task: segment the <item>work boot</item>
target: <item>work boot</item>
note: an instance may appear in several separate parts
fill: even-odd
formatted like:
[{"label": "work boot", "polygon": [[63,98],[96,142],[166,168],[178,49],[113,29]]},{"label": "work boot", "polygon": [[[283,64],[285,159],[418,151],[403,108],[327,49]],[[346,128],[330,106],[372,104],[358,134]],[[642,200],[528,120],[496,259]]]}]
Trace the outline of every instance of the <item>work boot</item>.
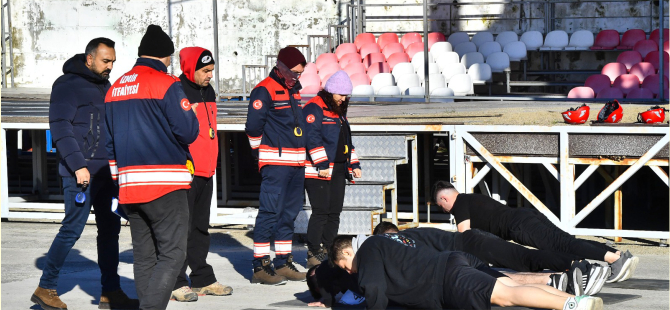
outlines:
[{"label": "work boot", "polygon": [[46,289],[38,287],[35,291],[31,298],[31,302],[38,304],[45,310],[67,310],[67,305],[61,301],[55,289]]},{"label": "work boot", "polygon": [[256,267],[254,269],[254,273],[251,279],[251,283],[257,283],[269,285],[284,285],[287,281],[286,277],[277,274],[273,268],[272,264],[269,258],[264,258],[262,261],[262,266]]},{"label": "work boot", "polygon": [[289,253],[287,262],[283,265],[276,268],[276,274],[283,276],[287,279],[291,281],[306,281],[306,272],[299,272],[293,263],[293,256]]},{"label": "work boot", "polygon": [[170,298],[180,302],[186,302],[197,301],[198,299],[198,295],[192,291],[190,287],[186,286],[182,286],[182,287],[172,291]]},{"label": "work boot", "polygon": [[130,298],[120,289],[108,292],[102,292],[99,304],[98,309],[139,309],[139,300]]},{"label": "work boot", "polygon": [[306,268],[309,269],[315,266],[320,265],[323,261],[327,260],[327,255],[324,251],[320,249],[321,250],[313,252],[308,250],[307,255],[307,261]]},{"label": "work boot", "polygon": [[193,292],[201,296],[205,295],[224,296],[231,295],[233,291],[232,287],[223,285],[219,282],[215,282],[207,286],[200,288],[192,288]]}]

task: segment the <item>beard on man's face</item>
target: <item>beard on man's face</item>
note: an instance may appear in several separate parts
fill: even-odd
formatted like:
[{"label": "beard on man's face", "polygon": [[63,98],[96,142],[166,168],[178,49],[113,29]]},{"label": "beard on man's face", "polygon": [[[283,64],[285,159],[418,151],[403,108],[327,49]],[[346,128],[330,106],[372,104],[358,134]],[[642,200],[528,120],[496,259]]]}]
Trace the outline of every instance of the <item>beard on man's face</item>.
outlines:
[{"label": "beard on man's face", "polygon": [[91,71],[95,74],[99,76],[104,79],[108,80],[110,76],[111,70],[112,69],[106,69],[100,72],[94,64],[91,66]]}]

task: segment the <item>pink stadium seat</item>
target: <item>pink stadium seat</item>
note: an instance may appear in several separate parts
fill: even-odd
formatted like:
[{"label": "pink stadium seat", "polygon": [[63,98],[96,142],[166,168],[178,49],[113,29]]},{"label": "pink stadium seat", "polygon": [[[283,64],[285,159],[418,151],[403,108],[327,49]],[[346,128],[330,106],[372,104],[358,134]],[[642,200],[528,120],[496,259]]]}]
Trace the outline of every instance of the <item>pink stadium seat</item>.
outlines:
[{"label": "pink stadium seat", "polygon": [[405,49],[403,45],[399,43],[388,43],[382,50],[382,52],[388,60],[389,56],[395,53],[404,53]]},{"label": "pink stadium seat", "polygon": [[658,43],[655,42],[651,40],[641,40],[636,43],[633,48],[634,51],[638,51],[644,59],[649,52],[655,51],[658,51]]},{"label": "pink stadium seat", "polygon": [[[659,84],[659,76],[658,74],[655,74],[648,76],[642,84],[642,88],[648,89],[656,96],[660,95]],[[664,77],[664,82],[663,87],[666,92],[668,89],[668,77]]]},{"label": "pink stadium seat", "polygon": [[361,73],[365,74],[366,73],[366,69],[364,65],[362,63],[350,62],[344,69],[344,70],[350,77],[354,74]]},{"label": "pink stadium seat", "polygon": [[627,73],[627,70],[625,65],[617,62],[613,63],[609,63],[605,65],[601,71],[601,74],[607,75],[610,79],[612,82],[619,76]]},{"label": "pink stadium seat", "polygon": [[375,62],[377,63],[373,63],[368,67],[367,74],[371,82],[374,77],[375,76],[380,73],[391,73],[391,70],[390,65],[384,62]]},{"label": "pink stadium seat", "polygon": [[335,52],[336,55],[339,61],[344,55],[351,53],[355,53],[357,52],[357,48],[355,44],[351,43],[341,43],[337,48]]},{"label": "pink stadium seat", "polygon": [[333,53],[322,53],[324,54],[319,55],[316,60],[316,69],[320,71],[326,64],[335,63],[337,64],[338,60],[336,55]]},{"label": "pink stadium seat", "polygon": [[579,86],[581,87],[576,87],[570,90],[569,94],[568,94],[567,98],[582,98],[587,99],[594,98],[595,94],[593,90],[589,87],[583,86]]},{"label": "pink stadium seat", "polygon": [[619,33],[615,30],[603,30],[598,33],[595,39],[594,45],[589,49],[594,50],[609,50],[613,49],[618,46],[620,42],[619,39]]},{"label": "pink stadium seat", "polygon": [[650,90],[643,88],[636,88],[638,89],[633,89],[627,96],[628,99],[652,99],[654,98],[654,94]]},{"label": "pink stadium seat", "polygon": [[595,94],[599,93],[602,89],[611,87],[612,80],[611,82],[610,78],[606,75],[600,74],[595,74],[597,75],[592,75],[587,78],[585,82],[585,86],[589,87],[593,90]]},{"label": "pink stadium seat", "polygon": [[639,52],[635,51],[625,51],[618,55],[616,62],[624,64],[626,66],[627,70],[631,70],[632,66],[638,63],[642,62],[642,57]]},{"label": "pink stadium seat", "polygon": [[619,88],[611,87],[613,88],[606,88],[602,90],[597,94],[596,98],[607,98],[620,99],[624,98],[624,96],[622,92]]},{"label": "pink stadium seat", "polygon": [[375,43],[376,45],[376,40],[373,34],[371,33],[362,33],[358,35],[357,35],[355,39],[354,43],[359,51],[360,51],[361,47],[366,44],[369,43]]},{"label": "pink stadium seat", "polygon": [[300,92],[302,96],[303,95],[308,94],[312,95],[316,95],[321,89],[321,87],[318,83],[317,85],[312,85],[305,87],[302,88]]},{"label": "pink stadium seat", "polygon": [[377,42],[379,46],[382,50],[386,47],[386,45],[393,43],[399,43],[399,39],[397,34],[395,33],[382,33],[377,40]]},{"label": "pink stadium seat", "polygon": [[379,53],[381,52],[378,45],[376,43],[372,42],[373,43],[367,43],[361,46],[360,49],[360,54],[362,59],[364,59],[368,54],[373,53]]},{"label": "pink stadium seat", "polygon": [[440,32],[432,32],[428,34],[428,47],[429,51],[430,49],[434,43],[439,42],[445,42],[446,40],[446,38],[444,34]]},{"label": "pink stadium seat", "polygon": [[332,73],[325,75],[321,80],[321,88],[324,88],[327,81],[333,74],[334,73]]},{"label": "pink stadium seat", "polygon": [[667,52],[670,51],[670,41],[664,41],[663,46],[663,51]]},{"label": "pink stadium seat", "polygon": [[[658,28],[652,31],[650,35],[649,40],[651,40],[657,43],[658,45],[660,32]],[[669,34],[669,30],[668,28],[664,28],[663,37],[665,42],[666,41],[667,42],[669,38],[668,39]]]},{"label": "pink stadium seat", "polygon": [[303,87],[304,88],[308,86],[315,85],[319,86],[320,84],[320,77],[315,73],[313,73],[308,74],[302,74],[299,79],[300,83]]},{"label": "pink stadium seat", "polygon": [[328,76],[329,76],[338,71],[341,70],[340,65],[336,62],[331,62],[326,64],[319,70],[318,74],[322,82],[324,82],[327,75]]},{"label": "pink stadium seat", "polygon": [[636,75],[640,81],[642,83],[646,77],[650,75],[655,74],[655,70],[654,66],[650,63],[646,62],[640,62],[632,67],[629,72],[632,74]]},{"label": "pink stadium seat", "polygon": [[303,75],[306,74],[317,74],[318,71],[315,63],[310,63],[312,62],[308,63],[307,63],[304,69]]},{"label": "pink stadium seat", "polygon": [[631,91],[640,87],[640,81],[636,75],[630,74],[623,74],[616,78],[612,85],[613,88],[619,88],[625,96]]},{"label": "pink stadium seat", "polygon": [[339,62],[341,68],[343,69],[351,62],[356,62],[361,63],[361,58],[360,54],[356,53],[349,53],[342,56],[342,57]]},{"label": "pink stadium seat", "polygon": [[378,62],[386,62],[386,59],[383,53],[371,53],[366,56],[363,60],[363,64],[366,69],[372,64]]},{"label": "pink stadium seat", "polygon": [[408,46],[407,45],[406,52],[410,59],[411,60],[416,53],[425,51],[424,50],[424,46],[423,42],[415,42]]},{"label": "pink stadium seat", "polygon": [[356,86],[363,85],[370,85],[370,81],[371,81],[367,74],[363,73],[359,73],[351,75],[350,76],[350,77],[352,84],[355,89]]},{"label": "pink stadium seat", "polygon": [[388,57],[387,62],[389,66],[391,71],[392,71],[396,64],[401,63],[409,63],[410,61],[409,56],[405,53],[395,53]]},{"label": "pink stadium seat", "polygon": [[405,48],[407,48],[410,44],[423,41],[422,38],[421,34],[417,33],[408,33],[404,35],[403,35],[400,41],[401,45],[402,43]]},{"label": "pink stadium seat", "polygon": [[[657,51],[653,51],[649,53],[644,57],[644,61],[647,62],[651,63],[658,72],[659,68],[659,52]],[[664,71],[668,71],[668,64],[670,60],[670,55],[666,52],[664,52],[664,61],[663,61],[666,67]]]},{"label": "pink stadium seat", "polygon": [[632,49],[635,44],[639,41],[646,39],[646,34],[643,30],[639,29],[630,29],[625,32],[622,37],[620,45],[615,48],[622,50],[628,50]]}]

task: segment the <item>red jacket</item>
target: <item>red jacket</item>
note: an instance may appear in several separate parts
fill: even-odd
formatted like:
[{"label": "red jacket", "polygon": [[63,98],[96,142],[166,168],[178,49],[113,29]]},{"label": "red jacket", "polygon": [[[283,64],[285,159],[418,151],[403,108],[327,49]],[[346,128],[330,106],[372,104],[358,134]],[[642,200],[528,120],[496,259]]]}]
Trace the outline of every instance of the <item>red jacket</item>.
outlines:
[{"label": "red jacket", "polygon": [[[182,73],[180,77],[184,91],[189,101],[193,104],[198,103],[196,109],[199,126],[199,134],[195,142],[189,145],[189,149],[194,161],[195,175],[208,178],[214,176],[216,169],[219,150],[218,149],[217,118],[216,95],[211,84],[204,88],[194,83],[195,68],[199,57],[206,49],[198,47],[188,47],[180,50],[180,62]],[[210,138],[210,128],[213,129],[214,138]]]}]

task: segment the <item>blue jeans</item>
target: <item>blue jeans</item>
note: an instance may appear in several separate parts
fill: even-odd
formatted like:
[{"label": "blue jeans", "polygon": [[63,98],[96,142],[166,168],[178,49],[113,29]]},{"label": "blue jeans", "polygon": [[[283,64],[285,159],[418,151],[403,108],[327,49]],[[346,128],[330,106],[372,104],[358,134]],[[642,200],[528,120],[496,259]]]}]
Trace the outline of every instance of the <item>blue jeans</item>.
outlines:
[{"label": "blue jeans", "polygon": [[41,275],[39,286],[46,289],[56,289],[59,273],[65,262],[66,257],[80,236],[84,228],[92,207],[93,206],[98,233],[97,240],[98,263],[101,273],[102,292],[107,292],[120,289],[120,280],[117,270],[119,262],[119,251],[118,238],[120,230],[120,218],[111,212],[111,203],[112,197],[116,196],[117,188],[109,174],[100,176],[91,177],[88,187],[85,192],[86,200],[82,203],[75,203],[75,196],[82,191],[81,186],[76,184],[76,177],[62,177],[64,192],[65,216],[62,225],[47,254],[42,276]]}]

